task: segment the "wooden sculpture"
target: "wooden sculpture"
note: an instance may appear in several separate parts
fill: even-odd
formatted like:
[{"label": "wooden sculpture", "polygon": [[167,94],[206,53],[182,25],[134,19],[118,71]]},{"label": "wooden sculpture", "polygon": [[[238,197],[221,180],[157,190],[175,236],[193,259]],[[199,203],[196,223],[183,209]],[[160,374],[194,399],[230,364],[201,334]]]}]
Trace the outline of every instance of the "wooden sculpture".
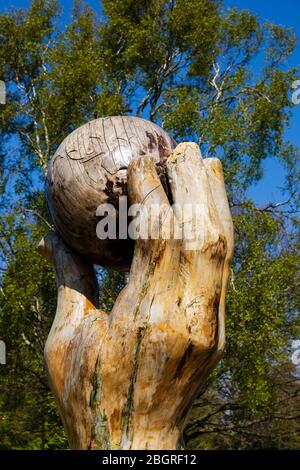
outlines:
[{"label": "wooden sculpture", "polygon": [[132,259],[134,245],[130,239],[120,240],[100,240],[96,235],[96,228],[99,218],[96,214],[97,208],[104,203],[112,204],[118,211],[118,203],[121,196],[126,195],[127,171],[128,165],[132,159],[142,155],[150,155],[156,164],[157,170],[163,181],[166,161],[176,143],[162,129],[153,123],[140,118],[127,116],[116,116],[94,120],[82,126],[70,134],[61,144],[50,162],[46,183],[46,193],[48,206],[56,229],[71,247],[91,261],[107,267],[115,268],[119,270],[129,270]]},{"label": "wooden sculpture", "polygon": [[[166,169],[168,191],[167,195],[155,164],[160,154],[130,155],[125,190],[131,204],[140,203],[146,212],[154,203],[162,208],[162,217],[149,219],[149,229],[155,225],[160,235],[155,239],[136,239],[128,283],[119,295],[110,314],[100,311],[98,305],[98,287],[93,267],[89,260],[97,261],[102,256],[97,247],[97,257],[80,255],[66,244],[57,233],[48,234],[40,244],[40,251],[53,263],[58,287],[57,313],[45,347],[45,358],[50,381],[72,449],[177,449],[183,427],[194,399],[221,357],[225,342],[224,317],[225,297],[233,248],[233,227],[225,189],[221,163],[216,159],[202,159],[198,146],[192,143],[182,143],[172,151],[172,139],[166,140],[170,154],[166,160],[163,154],[163,165]],[[172,223],[184,228],[187,223],[194,236],[192,249],[189,240],[163,237],[165,225]],[[196,220],[185,219],[184,208],[187,203],[200,208]],[[64,218],[65,212],[55,213],[56,219]],[[83,163],[88,160],[88,153],[80,156]],[[177,213],[171,203],[184,210]],[[88,253],[95,253],[94,248],[88,245]],[[50,175],[55,185],[55,172]],[[60,180],[62,190],[65,182]],[[72,228],[70,219],[68,231]],[[82,254],[86,247],[81,247]]]}]

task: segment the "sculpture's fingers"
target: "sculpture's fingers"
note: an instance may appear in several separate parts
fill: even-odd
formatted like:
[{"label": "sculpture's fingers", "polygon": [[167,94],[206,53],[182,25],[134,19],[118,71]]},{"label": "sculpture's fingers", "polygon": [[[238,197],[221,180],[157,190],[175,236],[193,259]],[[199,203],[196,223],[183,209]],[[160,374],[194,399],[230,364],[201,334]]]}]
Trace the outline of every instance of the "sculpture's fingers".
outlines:
[{"label": "sculpture's fingers", "polygon": [[223,231],[225,235],[227,244],[227,251],[223,270],[222,283],[222,287],[219,308],[219,327],[218,336],[219,334],[218,349],[220,355],[225,347],[225,300],[230,271],[230,267],[233,254],[234,244],[234,229],[225,186],[222,165],[219,159],[214,158],[204,159],[204,165],[209,178],[209,182],[214,202],[220,222],[223,227]]},{"label": "sculpture's fingers", "polygon": [[208,158],[203,161],[208,177],[211,192],[220,223],[222,224],[227,243],[227,253],[226,258],[231,260],[234,246],[234,230],[231,213],[228,201],[225,185],[222,165],[219,159],[215,158]]},{"label": "sculpture's fingers", "polygon": [[137,203],[146,205],[154,203],[163,204],[168,204],[168,200],[156,170],[155,164],[153,160],[150,156],[141,156],[132,160],[128,167],[128,192],[131,204]]},{"label": "sculpture's fingers", "polygon": [[[139,285],[143,283],[143,278],[147,279],[149,267],[157,257],[158,252],[163,250],[165,243],[163,240],[168,240],[173,229],[174,217],[166,194],[157,173],[155,165],[150,156],[142,156],[132,161],[128,168],[128,190],[130,205],[129,212],[131,216],[135,216],[129,227],[128,234],[136,240],[133,260],[130,272],[129,283]],[[138,213],[137,217],[134,212]]]},{"label": "sculpture's fingers", "polygon": [[167,166],[170,184],[174,200],[178,207],[175,211],[176,217],[181,218],[183,233],[182,255],[180,259],[179,272],[181,276],[183,286],[182,293],[182,305],[184,309],[186,322],[189,329],[192,342],[207,351],[215,350],[218,346],[218,312],[222,286],[223,265],[226,253],[226,240],[224,231],[219,219],[219,215],[215,205],[208,174],[202,160],[199,148],[196,144],[190,143],[179,144],[167,162]]},{"label": "sculpture's fingers", "polygon": [[132,161],[128,167],[128,192],[130,203],[129,215],[134,216],[139,215],[135,219],[130,231],[129,226],[129,235],[134,236],[139,240],[147,240],[149,241],[164,238],[164,230],[167,226],[167,222],[172,222],[169,218],[172,214],[168,199],[157,173],[155,165],[151,157],[147,156],[142,156]]},{"label": "sculpture's fingers", "polygon": [[186,250],[199,251],[204,250],[206,246],[217,241],[219,238],[221,228],[215,208],[208,177],[202,159],[199,147],[194,143],[181,143],[176,148],[167,161],[167,168],[170,186],[175,204],[174,209],[176,217],[182,228],[182,237],[184,241],[184,247]]}]

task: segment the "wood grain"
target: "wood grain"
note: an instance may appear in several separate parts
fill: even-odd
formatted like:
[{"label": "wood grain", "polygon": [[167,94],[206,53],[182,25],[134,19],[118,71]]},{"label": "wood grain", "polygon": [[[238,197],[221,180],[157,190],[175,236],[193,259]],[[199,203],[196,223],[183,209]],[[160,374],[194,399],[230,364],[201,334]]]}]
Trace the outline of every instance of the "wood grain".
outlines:
[{"label": "wood grain", "polygon": [[[160,236],[155,239],[137,239],[128,283],[119,295],[109,316],[97,309],[97,288],[92,266],[66,246],[57,234],[48,235],[39,248],[54,264],[58,289],[57,314],[45,348],[45,357],[50,380],[72,449],[161,449],[170,450],[178,448],[184,424],[194,400],[222,355],[225,345],[225,299],[229,269],[233,251],[233,227],[224,184],[221,163],[214,159],[203,162],[197,144],[185,143],[177,146],[166,162],[168,180],[174,202],[181,208],[188,202],[200,208],[198,218],[192,221],[171,208],[152,157],[142,156],[131,161],[128,168],[128,192],[131,203],[140,203],[146,208],[157,203],[162,209],[163,217],[149,221],[149,225],[158,223]],[[182,226],[189,225],[194,236],[192,246],[189,239],[163,239],[164,227],[171,222]]]},{"label": "wood grain", "polygon": [[128,270],[132,259],[134,245],[131,240],[99,240],[96,235],[96,226],[100,219],[96,214],[97,207],[104,203],[112,204],[117,210],[120,196],[127,195],[127,167],[132,160],[142,155],[149,155],[156,164],[158,173],[164,178],[165,162],[175,145],[174,141],[159,127],[153,123],[136,117],[124,116],[101,118],[87,123],[70,134],[61,144],[50,162],[46,182],[46,194],[49,210],[56,229],[65,241],[76,251],[95,263],[120,270]]}]

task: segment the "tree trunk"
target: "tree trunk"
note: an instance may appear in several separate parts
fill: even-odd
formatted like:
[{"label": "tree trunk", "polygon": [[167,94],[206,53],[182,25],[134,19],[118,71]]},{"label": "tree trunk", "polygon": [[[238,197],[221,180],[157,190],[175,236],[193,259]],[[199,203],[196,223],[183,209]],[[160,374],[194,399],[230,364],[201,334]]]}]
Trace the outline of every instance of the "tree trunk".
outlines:
[{"label": "tree trunk", "polygon": [[[224,310],[226,289],[233,248],[233,227],[224,184],[221,163],[215,159],[202,160],[198,146],[189,143],[179,145],[168,159],[167,168],[169,184],[175,206],[171,207],[151,159],[146,156],[133,160],[128,167],[128,191],[131,204],[140,203],[143,209],[141,216],[136,218],[134,226],[144,233],[147,221],[147,234],[156,232],[156,239],[137,239],[128,283],[119,295],[110,315],[99,311],[96,279],[92,266],[68,248],[56,234],[49,234],[40,244],[41,252],[53,262],[58,286],[57,313],[45,347],[45,358],[50,381],[72,449],[176,449],[189,411],[196,396],[222,355],[225,341],[224,322]],[[149,215],[153,206],[159,207],[159,215],[155,217]],[[196,217],[190,217],[189,207],[196,209]],[[168,227],[172,227],[173,236],[167,237]]]}]

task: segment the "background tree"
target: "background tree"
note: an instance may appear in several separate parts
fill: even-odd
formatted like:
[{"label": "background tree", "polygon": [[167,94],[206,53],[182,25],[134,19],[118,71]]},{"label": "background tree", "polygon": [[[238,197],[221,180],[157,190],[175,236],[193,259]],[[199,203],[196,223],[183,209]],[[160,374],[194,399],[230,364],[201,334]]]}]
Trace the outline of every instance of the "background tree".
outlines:
[{"label": "background tree", "polygon": [[[193,140],[198,142],[204,156],[221,158],[236,226],[236,248],[227,309],[227,351],[207,390],[197,401],[185,433],[185,439],[191,448],[297,447],[300,443],[296,436],[299,411],[297,372],[288,360],[292,340],[299,338],[299,273],[299,236],[297,232],[299,169],[299,151],[283,139],[292,112],[288,92],[297,71],[287,67],[286,63],[296,44],[295,33],[280,26],[262,22],[252,13],[237,9],[225,10],[221,1],[205,0],[103,0],[97,13],[81,2],[74,2],[72,21],[62,31],[59,25],[60,6],[56,0],[33,0],[28,10],[14,10],[0,15],[0,78],[6,82],[8,90],[7,105],[0,108],[1,229],[0,252],[1,259],[0,336],[7,343],[8,365],[0,368],[0,448],[63,448],[67,445],[44,373],[42,362],[42,348],[50,326],[56,298],[51,270],[36,253],[37,242],[49,229],[50,222],[43,203],[42,186],[48,160],[63,138],[76,127],[93,118],[116,114],[136,114],[158,122],[178,140]],[[246,190],[263,176],[262,164],[267,157],[281,162],[286,169],[285,200],[259,208],[246,198]],[[108,311],[124,281],[120,274],[99,271],[103,286],[101,301]]]}]

